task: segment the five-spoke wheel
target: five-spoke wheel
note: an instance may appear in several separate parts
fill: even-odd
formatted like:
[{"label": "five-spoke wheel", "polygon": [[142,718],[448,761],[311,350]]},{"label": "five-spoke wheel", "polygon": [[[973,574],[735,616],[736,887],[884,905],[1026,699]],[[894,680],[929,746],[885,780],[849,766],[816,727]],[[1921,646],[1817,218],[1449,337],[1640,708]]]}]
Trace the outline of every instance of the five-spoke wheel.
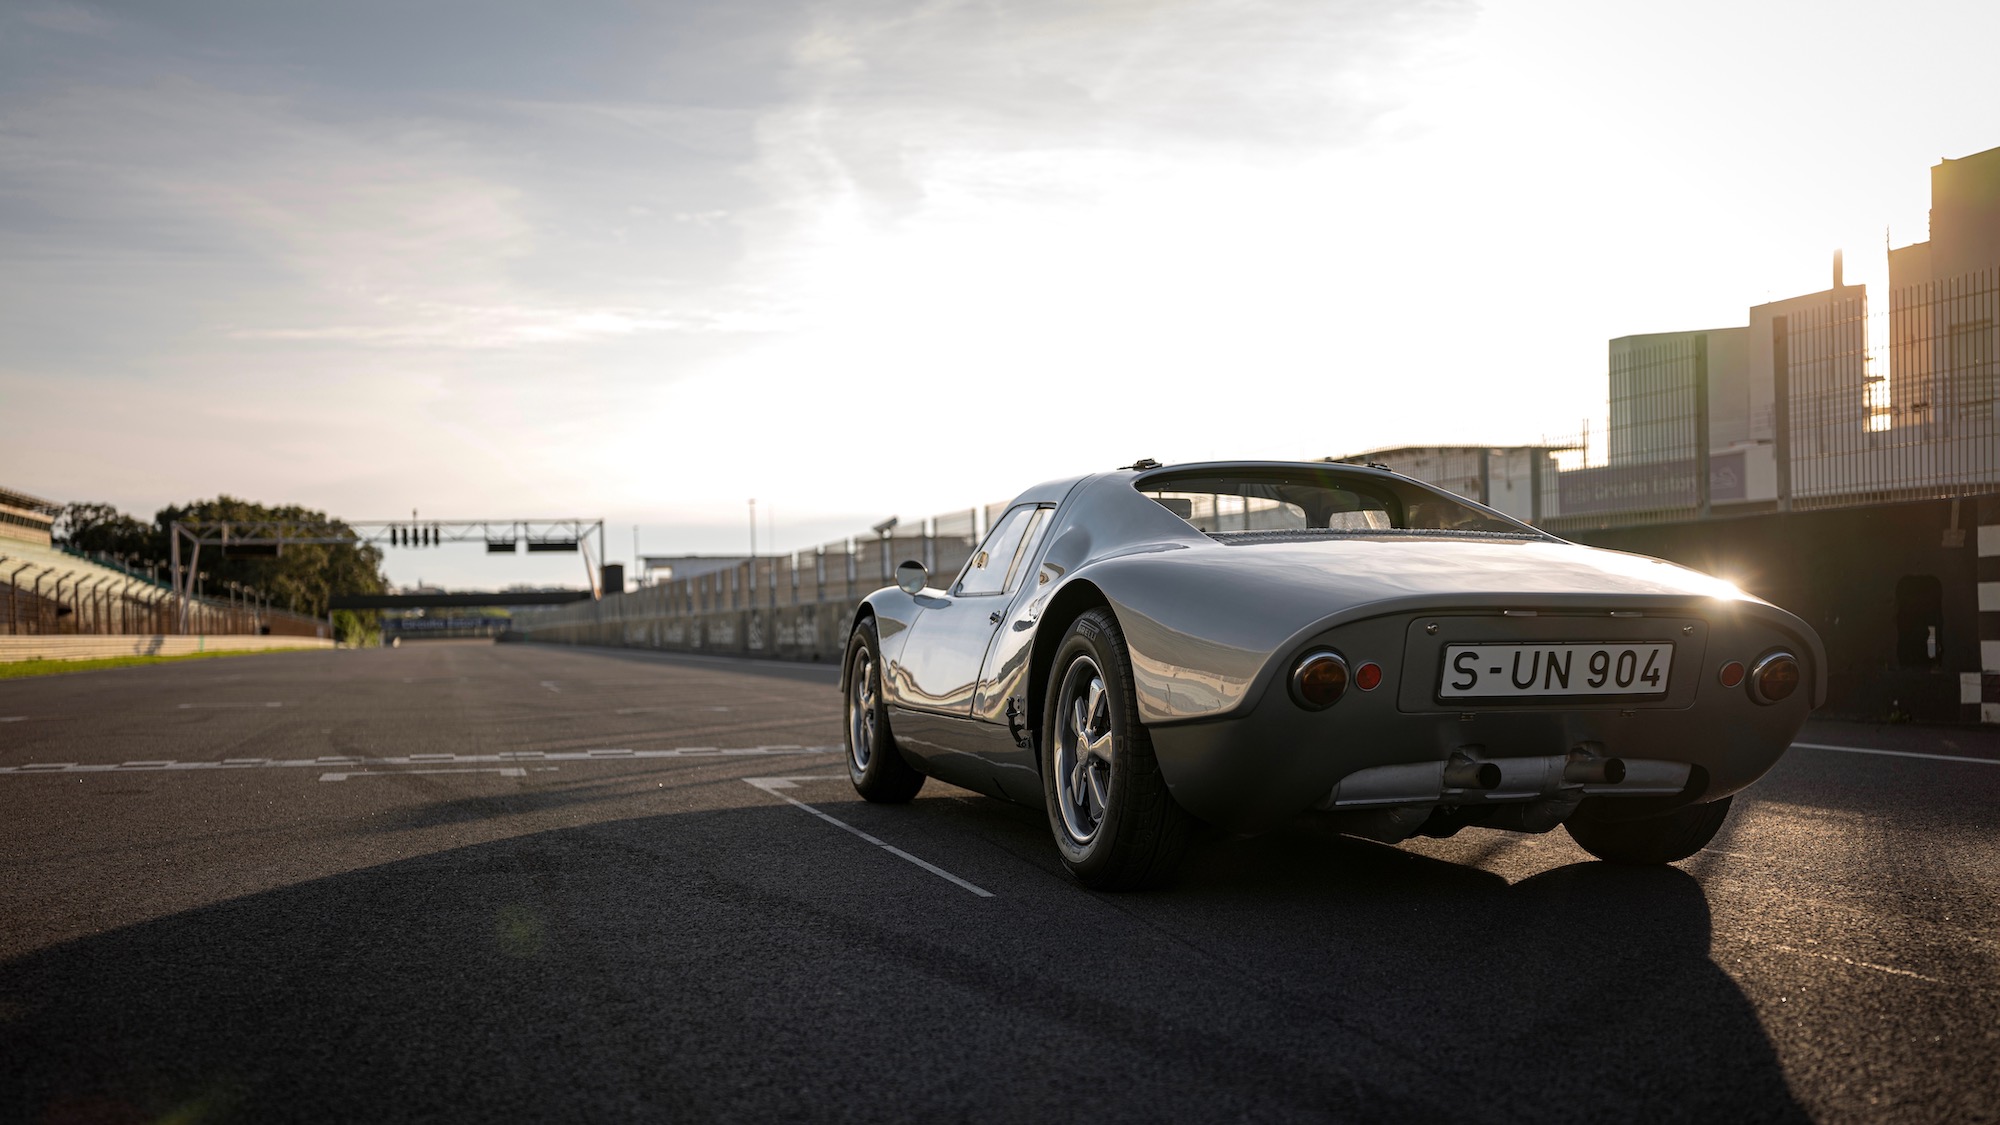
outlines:
[{"label": "five-spoke wheel", "polygon": [[850,684],[847,704],[848,726],[848,743],[852,767],[856,772],[865,772],[873,753],[877,729],[877,707],[878,695],[875,663],[871,653],[864,649],[856,654],[849,671]]},{"label": "five-spoke wheel", "polygon": [[923,785],[925,777],[904,760],[893,739],[881,697],[881,666],[879,642],[873,620],[864,618],[851,635],[844,663],[845,738],[848,752],[848,770],[854,789],[867,800],[884,803],[900,803],[910,801]]},{"label": "five-spoke wheel", "polygon": [[1112,768],[1112,731],[1109,699],[1101,672],[1090,656],[1078,655],[1064,673],[1056,709],[1060,722],[1055,748],[1055,775],[1058,780],[1057,803],[1066,832],[1076,844],[1089,844],[1101,826],[1108,803]]},{"label": "five-spoke wheel", "polygon": [[1041,729],[1044,792],[1051,828],[1064,865],[1082,882],[1097,889],[1134,889],[1162,885],[1174,875],[1194,824],[1168,793],[1144,726],[1139,722],[1124,637],[1109,609],[1098,608],[1082,614],[1065,633],[1052,664]]}]

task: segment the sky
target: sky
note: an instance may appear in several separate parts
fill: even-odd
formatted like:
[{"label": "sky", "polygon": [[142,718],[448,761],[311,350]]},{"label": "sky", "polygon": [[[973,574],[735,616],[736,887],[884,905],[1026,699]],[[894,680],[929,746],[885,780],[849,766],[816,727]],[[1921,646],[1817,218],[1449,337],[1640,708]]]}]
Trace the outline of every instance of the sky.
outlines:
[{"label": "sky", "polygon": [[[1930,165],[2000,145],[2000,5],[1967,2],[1606,4],[1599,0],[1102,0],[644,2],[147,0],[122,4],[0,0],[0,484],[56,500],[108,501],[136,514],[219,494],[320,508],[347,519],[603,517],[613,562],[644,553],[745,553],[755,497],[759,551],[805,549],[897,515],[906,520],[1006,499],[1034,482],[1152,459],[1313,458],[1402,444],[1511,444],[1570,435],[1605,411],[1606,340],[1628,334],[1746,324],[1748,305],[1827,287],[1833,250],[1845,249],[1849,281],[1881,282],[1884,246],[1925,239]],[[469,588],[583,579],[576,559],[393,549],[390,578]]]}]

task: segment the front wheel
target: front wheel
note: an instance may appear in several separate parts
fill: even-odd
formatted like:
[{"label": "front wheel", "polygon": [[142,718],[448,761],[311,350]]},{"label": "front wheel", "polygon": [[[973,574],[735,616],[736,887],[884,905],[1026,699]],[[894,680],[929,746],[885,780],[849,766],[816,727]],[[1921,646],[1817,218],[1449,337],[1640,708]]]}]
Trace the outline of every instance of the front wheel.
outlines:
[{"label": "front wheel", "polygon": [[1730,808],[1732,796],[1715,801],[1686,806],[1661,816],[1625,821],[1569,820],[1564,827],[1579,846],[1599,859],[1621,864],[1652,865],[1671,863],[1693,855],[1707,845],[1718,832]]},{"label": "front wheel", "polygon": [[848,771],[855,790],[867,801],[882,803],[905,803],[912,800],[925,782],[925,776],[909,765],[895,746],[881,694],[881,664],[876,629],[872,620],[864,620],[852,633],[845,658],[844,721]]},{"label": "front wheel", "polygon": [[1174,801],[1159,770],[1149,737],[1138,718],[1127,651],[1119,627],[1109,611],[1099,608],[1083,614],[1067,631],[1053,661],[1041,731],[1044,795],[1051,829],[1064,865],[1080,882],[1099,890],[1124,890],[1160,886],[1171,879],[1187,846],[1195,822]]}]

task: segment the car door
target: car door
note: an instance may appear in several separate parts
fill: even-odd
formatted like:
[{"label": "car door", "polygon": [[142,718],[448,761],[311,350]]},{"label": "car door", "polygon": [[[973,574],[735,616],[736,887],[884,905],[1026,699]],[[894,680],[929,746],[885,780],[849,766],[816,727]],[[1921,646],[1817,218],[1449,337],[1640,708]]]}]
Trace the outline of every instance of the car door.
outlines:
[{"label": "car door", "polygon": [[917,599],[921,608],[887,677],[893,731],[903,748],[926,759],[928,771],[946,780],[984,792],[995,792],[982,758],[989,742],[1012,744],[1004,726],[974,722],[973,710],[982,664],[1012,596],[1018,590],[1054,506],[1028,502],[1011,508],[997,521],[956,581],[941,596],[928,592]]},{"label": "car door", "polygon": [[891,701],[904,707],[961,717],[970,715],[984,657],[1013,590],[1018,588],[1018,575],[1013,574],[1029,542],[1038,538],[1049,508],[1024,503],[1009,510],[994,525],[961,574],[944,595],[919,598],[920,612],[911,626],[892,674],[895,684]]}]

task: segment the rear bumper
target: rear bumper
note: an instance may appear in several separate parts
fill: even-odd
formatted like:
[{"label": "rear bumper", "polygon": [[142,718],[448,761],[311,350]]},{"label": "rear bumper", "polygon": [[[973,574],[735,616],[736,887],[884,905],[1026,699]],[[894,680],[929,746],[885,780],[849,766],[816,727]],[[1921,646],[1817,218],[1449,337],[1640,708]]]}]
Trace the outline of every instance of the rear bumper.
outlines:
[{"label": "rear bumper", "polygon": [[[1434,769],[1457,754],[1479,760],[1564,758],[1577,751],[1603,757],[1687,767],[1689,778],[1678,797],[1649,793],[1645,807],[1724,797],[1752,783],[1775,764],[1824,692],[1823,650],[1809,628],[1789,614],[1764,604],[1658,599],[1634,616],[1630,600],[1594,610],[1582,606],[1511,617],[1496,609],[1423,608],[1347,620],[1301,634],[1268,661],[1241,706],[1221,717],[1152,723],[1149,728],[1163,775],[1178,803],[1197,816],[1232,831],[1265,831],[1310,808],[1325,807],[1336,786],[1362,771],[1409,766]],[[1672,643],[1676,651],[1668,692],[1653,698],[1532,700],[1468,703],[1439,698],[1445,645],[1502,641],[1566,642],[1612,639]],[[1339,652],[1351,666],[1373,661],[1384,673],[1374,691],[1352,687],[1330,708],[1314,712],[1295,705],[1282,681],[1299,657],[1318,648]],[[1782,648],[1802,660],[1808,677],[1791,698],[1771,706],[1755,702],[1745,686],[1723,687],[1721,669]],[[1513,800],[1440,791],[1431,799],[1420,783],[1409,789],[1410,804]],[[1514,773],[1541,768],[1523,763]]]},{"label": "rear bumper", "polygon": [[[1809,714],[1804,699],[1763,707],[1738,694],[1682,710],[1498,710],[1445,714],[1402,714],[1389,693],[1380,691],[1346,697],[1325,713],[1303,713],[1280,691],[1236,719],[1154,726],[1149,731],[1162,772],[1177,802],[1194,815],[1230,831],[1253,832],[1273,829],[1308,809],[1547,800],[1552,788],[1550,776],[1577,748],[1633,766],[1622,781],[1584,786],[1581,796],[1648,797],[1659,807],[1672,806],[1676,794],[1687,801],[1715,799],[1741,790],[1773,767]],[[1465,790],[1444,784],[1443,769],[1455,754],[1501,765],[1503,782],[1489,791]]]}]

